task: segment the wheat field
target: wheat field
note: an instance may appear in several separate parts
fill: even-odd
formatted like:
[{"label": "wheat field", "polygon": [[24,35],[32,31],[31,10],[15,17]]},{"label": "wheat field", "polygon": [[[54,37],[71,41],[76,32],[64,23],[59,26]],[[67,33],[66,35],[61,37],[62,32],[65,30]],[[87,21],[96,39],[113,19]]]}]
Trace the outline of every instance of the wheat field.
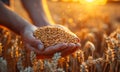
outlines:
[{"label": "wheat field", "polygon": [[[119,7],[120,9],[120,4],[115,4],[110,3],[103,6],[97,6],[93,8],[93,7],[88,8],[78,3],[57,2],[53,2],[49,0],[48,3],[49,9],[54,20],[57,24],[59,24],[63,25],[67,27],[79,37],[81,41],[81,48],[77,51],[74,53],[70,55],[65,57],[61,57],[61,53],[57,53],[50,59],[38,59],[36,58],[36,54],[33,52],[28,53],[25,49],[24,45],[20,37],[7,29],[1,28],[0,29],[0,72],[120,72],[120,18],[120,12]],[[18,14],[22,14],[26,19],[30,21],[30,20],[26,14],[27,13],[19,13],[23,11],[18,11],[19,7],[21,8],[19,2],[19,0],[16,0],[16,3],[18,6],[14,7],[14,12],[15,10]]]}]

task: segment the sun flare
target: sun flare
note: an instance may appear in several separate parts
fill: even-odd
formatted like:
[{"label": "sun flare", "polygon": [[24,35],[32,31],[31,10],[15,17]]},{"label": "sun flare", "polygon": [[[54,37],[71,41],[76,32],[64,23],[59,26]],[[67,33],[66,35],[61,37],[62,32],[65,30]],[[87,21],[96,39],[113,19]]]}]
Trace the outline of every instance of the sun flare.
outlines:
[{"label": "sun flare", "polygon": [[77,2],[82,4],[91,5],[105,5],[107,1],[108,0],[50,0],[56,2],[56,1],[69,2]]},{"label": "sun flare", "polygon": [[107,0],[80,0],[81,5],[82,4],[91,5],[102,5],[106,4]]}]

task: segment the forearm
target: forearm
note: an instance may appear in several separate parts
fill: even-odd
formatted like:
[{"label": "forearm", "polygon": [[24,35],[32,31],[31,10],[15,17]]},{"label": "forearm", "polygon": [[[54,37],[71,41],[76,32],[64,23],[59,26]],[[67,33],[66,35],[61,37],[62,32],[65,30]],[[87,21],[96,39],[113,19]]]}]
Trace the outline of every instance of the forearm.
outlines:
[{"label": "forearm", "polygon": [[[44,7],[46,4],[47,6],[46,1],[47,0],[21,0],[24,7],[27,11],[28,12],[30,17],[35,25],[38,26],[43,26],[51,24],[53,24],[53,21],[51,17],[48,9],[46,5],[46,7],[45,9]],[[44,1],[44,5],[43,6],[43,1]]]},{"label": "forearm", "polygon": [[[2,25],[8,28],[18,34],[20,34],[20,33],[26,26],[30,27],[31,25],[26,21],[18,15],[9,9],[0,1],[0,25]],[[18,25],[18,23],[19,23],[19,24]]]}]

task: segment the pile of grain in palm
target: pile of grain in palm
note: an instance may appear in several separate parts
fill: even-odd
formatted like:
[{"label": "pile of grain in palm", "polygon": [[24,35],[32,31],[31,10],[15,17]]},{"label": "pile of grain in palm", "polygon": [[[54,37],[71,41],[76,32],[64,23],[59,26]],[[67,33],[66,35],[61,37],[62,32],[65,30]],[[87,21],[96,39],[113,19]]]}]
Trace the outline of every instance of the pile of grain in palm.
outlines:
[{"label": "pile of grain in palm", "polygon": [[47,48],[47,47],[55,45],[61,43],[78,43],[79,41],[78,37],[73,33],[71,31],[64,27],[59,25],[60,26],[56,25],[52,25],[54,26],[48,26],[40,27],[34,32],[34,36],[38,39],[41,40],[44,45],[45,48]]}]

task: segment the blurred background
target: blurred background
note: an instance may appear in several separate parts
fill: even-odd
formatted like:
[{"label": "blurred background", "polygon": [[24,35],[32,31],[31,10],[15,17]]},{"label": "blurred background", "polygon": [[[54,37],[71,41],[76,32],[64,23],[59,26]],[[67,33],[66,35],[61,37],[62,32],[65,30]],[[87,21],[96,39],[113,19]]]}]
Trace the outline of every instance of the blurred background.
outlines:
[{"label": "blurred background", "polygon": [[[86,42],[89,41],[95,45],[95,47],[94,58],[98,58],[103,56],[108,48],[106,44],[106,39],[112,32],[112,36],[115,36],[117,35],[117,32],[114,32],[115,30],[120,29],[120,0],[47,0],[48,7],[52,17],[56,24],[60,24],[65,26],[67,27],[79,37],[81,41],[81,45],[82,45],[81,49],[84,49],[85,47]],[[16,66],[17,58],[15,57],[19,57],[20,52],[20,48],[22,48],[24,49],[20,38],[16,35],[7,30],[4,30],[0,29],[1,33],[0,34],[0,42],[2,43],[3,47],[3,54],[0,54],[0,56],[3,56],[8,62],[9,60],[9,67],[14,66],[14,70],[16,70]],[[31,22],[31,21],[27,13],[22,6],[20,0],[11,0],[8,2],[4,2],[7,4],[11,7],[11,9],[23,17]],[[88,52],[89,55],[85,55],[86,61],[88,57],[89,56],[91,55]],[[9,72],[13,72],[13,70],[9,68]],[[26,60],[25,63],[27,66]],[[115,38],[113,37],[113,41]],[[119,33],[120,35],[120,30]],[[110,56],[112,56],[111,54]],[[93,72],[92,70],[91,72]],[[117,70],[116,72],[118,72]],[[119,69],[119,66],[118,67]]]},{"label": "blurred background", "polygon": [[[47,0],[48,7],[52,17],[56,24],[60,24],[65,26],[67,27],[78,36],[81,40],[82,45],[83,47],[86,42],[86,41],[90,41],[94,43],[98,51],[97,51],[99,54],[101,47],[103,37],[105,34],[108,35],[118,28],[120,27],[120,0]],[[20,15],[26,19],[30,21],[31,21],[28,15],[22,6],[20,0],[10,0],[10,2],[8,3],[13,10]]]},{"label": "blurred background", "polygon": [[[82,28],[86,27],[91,28],[96,27],[94,26],[101,28],[105,28],[103,29],[107,28],[107,25],[105,24],[114,23],[112,24],[116,23],[115,24],[120,22],[120,0],[47,0],[47,5],[48,3],[49,10],[52,16],[52,17],[57,24],[62,24],[66,26],[72,30],[74,32],[76,32]],[[29,17],[21,5],[20,0],[11,0],[10,5],[15,12],[17,12],[17,13],[30,21]],[[100,26],[104,25],[103,26],[103,27]]]}]

